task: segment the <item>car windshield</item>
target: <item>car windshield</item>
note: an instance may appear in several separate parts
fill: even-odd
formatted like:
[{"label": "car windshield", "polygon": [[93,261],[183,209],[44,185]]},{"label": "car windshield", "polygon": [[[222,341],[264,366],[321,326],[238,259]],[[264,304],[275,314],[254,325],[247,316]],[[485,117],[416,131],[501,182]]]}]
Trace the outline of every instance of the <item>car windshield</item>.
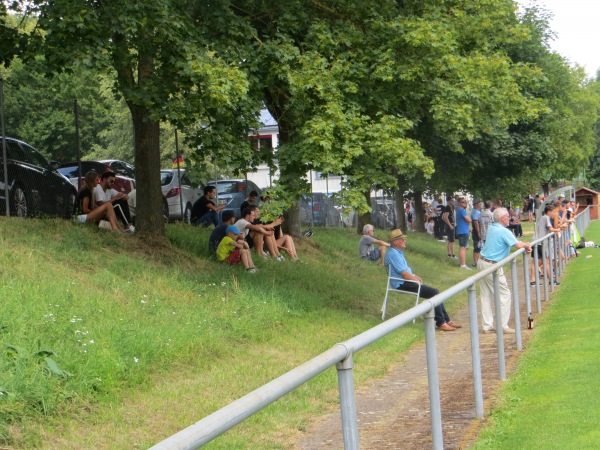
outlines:
[{"label": "car windshield", "polygon": [[244,183],[240,181],[222,181],[224,182],[219,181],[217,185],[217,194],[226,194],[233,193],[244,192]]}]

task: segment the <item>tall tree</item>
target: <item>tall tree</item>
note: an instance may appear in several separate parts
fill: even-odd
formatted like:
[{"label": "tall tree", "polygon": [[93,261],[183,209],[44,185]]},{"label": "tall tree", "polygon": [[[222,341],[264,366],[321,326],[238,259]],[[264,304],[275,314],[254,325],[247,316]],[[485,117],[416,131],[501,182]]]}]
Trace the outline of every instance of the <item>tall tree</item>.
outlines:
[{"label": "tall tree", "polygon": [[134,135],[134,151],[138,192],[138,221],[140,231],[155,234],[165,233],[161,213],[159,123],[163,120],[185,125],[200,121],[208,110],[223,111],[227,117],[238,107],[237,99],[245,98],[248,85],[245,75],[239,68],[240,60],[230,60],[226,51],[218,53],[213,42],[204,35],[203,22],[206,16],[219,17],[224,27],[235,26],[231,21],[235,19],[220,3],[179,0],[142,0],[134,2],[108,2],[66,0],[32,1],[19,1],[21,10],[39,16],[38,27],[30,36],[31,50],[37,52],[42,51],[49,66],[58,71],[69,70],[76,64],[97,68],[113,76],[115,93],[124,99],[132,115]]}]

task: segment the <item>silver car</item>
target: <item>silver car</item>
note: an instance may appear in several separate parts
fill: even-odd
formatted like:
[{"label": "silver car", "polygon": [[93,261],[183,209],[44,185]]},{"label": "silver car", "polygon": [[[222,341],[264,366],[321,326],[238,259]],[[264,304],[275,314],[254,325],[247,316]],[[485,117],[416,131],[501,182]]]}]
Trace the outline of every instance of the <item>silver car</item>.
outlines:
[{"label": "silver car", "polygon": [[202,194],[196,185],[194,188],[190,179],[185,173],[185,169],[180,169],[178,174],[178,169],[165,169],[161,171],[161,186],[162,192],[167,201],[169,209],[169,220],[182,220],[186,223],[190,224],[192,206]]}]

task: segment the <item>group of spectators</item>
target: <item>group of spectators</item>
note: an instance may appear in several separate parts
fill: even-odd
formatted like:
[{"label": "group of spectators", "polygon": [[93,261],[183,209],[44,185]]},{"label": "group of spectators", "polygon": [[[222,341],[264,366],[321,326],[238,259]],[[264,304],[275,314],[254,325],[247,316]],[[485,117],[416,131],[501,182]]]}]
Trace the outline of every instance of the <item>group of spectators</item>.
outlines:
[{"label": "group of spectators", "polygon": [[[504,208],[501,201],[484,201],[475,197],[470,215],[466,212],[467,201],[460,196],[457,200],[449,195],[445,206],[439,198],[425,206],[428,215],[426,227],[428,232],[447,244],[448,257],[459,260],[459,268],[471,270],[466,264],[466,253],[470,233],[473,241],[473,264],[480,272],[489,269],[509,255],[511,248],[523,248],[529,254],[532,250],[531,244],[517,239],[523,235],[518,208]],[[393,230],[386,241],[375,238],[373,225],[365,225],[359,245],[359,257],[384,264],[388,268],[390,277],[416,281],[420,284],[420,297],[427,299],[439,294],[438,290],[423,283],[422,279],[414,274],[408,265],[404,252],[407,237],[399,230]],[[570,227],[574,220],[578,206],[574,202],[561,198],[545,206],[542,212],[544,217],[538,223],[535,235],[540,238],[550,233],[565,233],[568,245],[570,241]],[[494,274],[490,273],[480,280],[481,321],[483,333],[496,333],[493,308],[494,290]],[[497,269],[501,311],[500,323],[504,334],[512,334],[516,331],[509,326],[512,298],[505,275],[501,267]],[[462,326],[451,320],[441,303],[434,311],[436,324],[440,331],[454,331]],[[542,202],[539,196],[530,196],[524,210],[527,214],[527,220],[533,220],[540,210]],[[554,257],[570,257],[575,250],[571,244],[569,255],[562,255],[558,248],[551,248],[546,255],[542,255],[542,247],[538,245],[539,264],[540,268],[544,257],[548,260]],[[392,286],[396,289],[412,292],[419,288],[415,284],[398,281]],[[454,256],[454,241],[459,240],[459,257]],[[535,268],[532,260],[532,280]],[[554,284],[561,284],[555,279]]]},{"label": "group of spectators", "polygon": [[[256,273],[256,268],[252,258],[251,249],[255,249],[255,254],[266,259],[272,258],[279,262],[286,260],[280,251],[284,251],[293,261],[298,259],[294,242],[291,236],[285,234],[282,229],[283,217],[278,217],[275,221],[267,223],[262,222],[260,218],[260,210],[257,205],[259,194],[255,191],[250,192],[240,207],[239,214],[236,218],[236,212],[232,210],[224,210],[224,206],[216,206],[212,200],[216,195],[216,190],[214,186],[205,186],[204,195],[195,202],[192,209],[191,218],[192,224],[198,226],[215,226],[209,238],[209,250],[219,261],[234,265],[241,262],[248,273]],[[271,199],[267,196],[261,198],[261,202],[267,202]]]},{"label": "group of spectators", "polygon": [[124,231],[130,233],[136,232],[132,221],[130,209],[128,201],[129,196],[112,188],[115,182],[116,176],[115,172],[109,171],[105,172],[99,177],[98,173],[94,171],[89,171],[85,176],[82,187],[79,191],[76,199],[74,215],[75,220],[80,223],[90,222],[99,224],[99,226],[117,231]]}]

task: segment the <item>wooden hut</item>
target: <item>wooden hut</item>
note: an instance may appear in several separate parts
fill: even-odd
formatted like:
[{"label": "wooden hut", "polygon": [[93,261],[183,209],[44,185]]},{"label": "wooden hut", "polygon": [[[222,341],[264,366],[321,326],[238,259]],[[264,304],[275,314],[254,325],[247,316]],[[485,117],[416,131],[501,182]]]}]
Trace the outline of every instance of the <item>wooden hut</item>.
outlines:
[{"label": "wooden hut", "polygon": [[594,220],[598,219],[598,199],[599,193],[588,188],[582,187],[576,191],[576,203],[579,203],[579,207],[576,213],[579,214],[589,206],[590,206],[590,219]]}]

